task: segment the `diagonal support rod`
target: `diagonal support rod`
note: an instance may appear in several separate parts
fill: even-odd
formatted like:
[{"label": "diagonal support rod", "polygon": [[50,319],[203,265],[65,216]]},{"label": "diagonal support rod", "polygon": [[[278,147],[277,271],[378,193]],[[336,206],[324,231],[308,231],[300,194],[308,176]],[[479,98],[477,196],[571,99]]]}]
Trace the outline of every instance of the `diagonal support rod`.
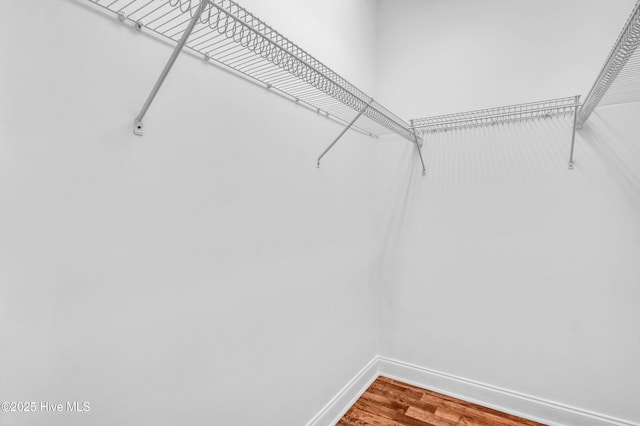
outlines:
[{"label": "diagonal support rod", "polygon": [[574,164],[573,157],[575,140],[577,124],[578,120],[578,115],[580,95],[576,95],[575,100],[574,114],[573,123],[573,129],[571,145],[569,162],[568,167],[569,171],[574,169]]},{"label": "diagonal support rod", "polygon": [[365,112],[373,102],[372,98],[353,119],[341,132],[335,139],[320,155],[317,160],[317,166],[319,169],[321,160],[326,154],[338,141],[353,125]]},{"label": "diagonal support rod", "polygon": [[414,127],[414,125],[413,120],[410,120],[410,127],[412,131],[414,138],[415,143],[418,150],[419,156],[422,166],[423,169],[422,176],[426,176],[426,169],[425,165],[421,151],[421,146],[418,140],[417,133]]},{"label": "diagonal support rod", "polygon": [[176,60],[186,43],[194,28],[201,16],[209,0],[200,0],[200,3],[195,13],[191,19],[181,38],[175,48],[171,56],[166,64],[154,86],[134,122],[134,134],[142,137],[143,131],[143,126],[142,121],[147,111],[154,99]]}]

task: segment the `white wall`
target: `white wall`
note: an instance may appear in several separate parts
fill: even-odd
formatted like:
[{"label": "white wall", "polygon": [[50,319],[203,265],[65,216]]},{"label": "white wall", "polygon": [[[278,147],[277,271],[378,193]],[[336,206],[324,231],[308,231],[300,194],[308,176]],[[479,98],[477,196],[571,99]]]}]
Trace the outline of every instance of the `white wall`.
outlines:
[{"label": "white wall", "polygon": [[384,171],[381,181],[390,182],[381,200],[385,213],[380,222],[382,247],[379,272],[380,354],[424,367],[627,420],[640,421],[640,393],[638,389],[640,349],[640,311],[636,308],[640,293],[640,148],[638,142],[640,104],[599,109],[576,140],[576,170],[567,171],[571,129],[567,118],[429,135],[423,152],[430,168],[428,177],[420,178],[415,154],[408,146],[401,154],[392,140],[380,155],[379,168]]},{"label": "white wall", "polygon": [[[0,19],[0,320],[0,401],[90,401],[92,410],[86,415],[0,413],[1,425],[144,424],[303,425],[375,355],[370,271],[374,253],[371,209],[374,199],[373,158],[367,149],[372,140],[352,132],[327,156],[322,169],[315,168],[315,158],[341,129],[336,124],[188,55],[181,56],[145,119],[145,137],[132,135],[132,121],[172,49],[136,31],[81,1],[4,2]],[[352,25],[347,35],[364,47],[355,53],[345,43],[314,47],[328,60],[340,56],[351,59],[351,79],[370,85],[374,46],[361,29],[371,23],[352,8],[339,10]],[[325,22],[327,32],[340,38],[340,26]],[[326,14],[326,2],[305,7]]]},{"label": "white wall", "polygon": [[[387,188],[379,194],[380,259],[375,277],[378,294],[379,351],[381,355],[493,385],[612,416],[640,422],[638,382],[640,350],[638,299],[640,295],[640,146],[637,142],[639,104],[599,110],[577,137],[575,171],[567,171],[571,129],[569,119],[461,131],[427,136],[424,152],[430,174],[421,179],[415,150],[406,145],[400,153],[393,138],[379,152],[380,183]],[[587,93],[635,1],[567,1],[519,2],[496,0],[487,1],[379,1],[378,99],[407,118]]]},{"label": "white wall", "polygon": [[636,0],[539,0],[535,1],[491,0],[480,1],[468,0],[379,0],[378,23],[378,100],[403,117],[414,118],[581,94],[586,95]]},{"label": "white wall", "polygon": [[[628,419],[639,419],[637,386],[639,345],[637,312],[640,197],[638,193],[637,106],[600,110],[577,140],[576,171],[566,172],[569,124],[559,121],[441,135],[426,142],[429,177],[421,178],[414,147],[396,138],[375,141],[350,132],[317,170],[314,159],[339,130],[339,126],[192,57],[182,55],[145,120],[145,137],[132,136],[132,121],[171,49],[76,1],[4,3],[0,15],[0,243],[0,400],[91,401],[92,411],[85,415],[0,414],[1,425],[144,424],[304,424],[376,353]],[[379,2],[380,54],[376,57],[372,24],[375,2],[288,2],[244,2],[247,7],[405,117],[572,94],[589,85],[633,1],[568,3],[559,16],[551,12],[557,7],[493,2],[464,19],[477,30],[465,38],[450,2]],[[567,18],[578,11],[608,24],[584,27],[580,35],[539,51],[516,68],[495,66],[504,85],[474,90],[479,49],[502,41],[499,30],[484,34],[484,42],[468,47],[482,29],[509,22],[509,34],[527,22],[545,21],[566,36]],[[533,73],[509,80],[514,72],[550,62],[558,66],[543,79]],[[542,36],[530,29],[506,44],[513,47]],[[452,72],[446,61],[459,61],[453,84],[441,84]],[[448,47],[453,35],[471,59]],[[410,46],[423,40],[424,53]],[[402,31],[417,31],[414,37],[402,38]],[[425,30],[437,32],[438,37],[422,37]],[[584,47],[574,41],[592,37]],[[289,16],[324,17],[318,21]]]}]

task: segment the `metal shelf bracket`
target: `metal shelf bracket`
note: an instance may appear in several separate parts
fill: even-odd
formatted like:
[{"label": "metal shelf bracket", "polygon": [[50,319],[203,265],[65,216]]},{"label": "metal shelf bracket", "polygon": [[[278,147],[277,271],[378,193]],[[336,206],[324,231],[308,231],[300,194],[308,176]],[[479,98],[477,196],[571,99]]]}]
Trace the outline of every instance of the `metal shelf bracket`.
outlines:
[{"label": "metal shelf bracket", "polygon": [[578,117],[578,113],[580,105],[579,103],[580,99],[580,94],[575,97],[575,103],[573,121],[573,125],[571,145],[569,162],[568,167],[569,171],[574,169],[574,164],[573,157],[575,140],[576,132]]},{"label": "metal shelf bracket", "polygon": [[358,113],[352,120],[340,133],[334,140],[320,155],[317,160],[317,168],[319,168],[321,160],[326,154],[338,141],[354,124],[365,112],[373,102],[373,97]]},{"label": "metal shelf bracket", "polygon": [[426,176],[426,169],[424,161],[421,150],[423,145],[423,144],[419,139],[415,127],[414,129],[414,124],[413,120],[410,120],[410,125],[411,129],[415,142],[418,152],[422,167],[423,171],[422,172],[422,176]]},{"label": "metal shelf bracket", "polygon": [[155,84],[147,98],[142,108],[134,121],[134,135],[143,136],[143,118],[158,92],[180,53],[185,45],[195,26],[198,22],[209,0],[202,0],[199,5],[196,12],[193,15],[187,27],[169,59]]}]

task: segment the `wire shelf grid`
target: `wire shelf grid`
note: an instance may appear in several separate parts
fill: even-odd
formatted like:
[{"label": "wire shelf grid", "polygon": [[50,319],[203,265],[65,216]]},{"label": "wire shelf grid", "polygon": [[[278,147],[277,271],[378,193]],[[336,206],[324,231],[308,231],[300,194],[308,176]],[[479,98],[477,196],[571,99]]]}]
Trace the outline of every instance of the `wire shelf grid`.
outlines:
[{"label": "wire shelf grid", "polygon": [[603,100],[611,88],[615,90],[604,105],[636,100],[640,100],[640,57],[636,54],[640,41],[640,0],[638,0],[625,24],[584,102],[578,114],[578,127],[583,126],[593,111]]},{"label": "wire shelf grid", "polygon": [[630,57],[605,94],[599,104],[601,106],[611,105],[632,102],[640,102],[640,49],[636,49]]},{"label": "wire shelf grid", "polygon": [[579,106],[579,96],[574,96],[542,101],[477,110],[444,115],[421,118],[411,120],[411,128],[423,133],[429,133],[476,127],[486,126],[537,119],[542,119],[569,115],[573,114],[575,109]]},{"label": "wire shelf grid", "polygon": [[362,117],[354,129],[372,136],[377,136],[395,133],[412,142],[416,141],[407,123],[403,120],[261,20],[231,0],[87,0],[118,15],[123,20],[133,21],[138,29],[144,29],[177,43],[187,28],[193,16],[200,9],[201,1],[206,2],[203,11],[186,43],[186,48],[208,60],[223,66],[284,95],[290,99],[345,125],[364,109]]}]

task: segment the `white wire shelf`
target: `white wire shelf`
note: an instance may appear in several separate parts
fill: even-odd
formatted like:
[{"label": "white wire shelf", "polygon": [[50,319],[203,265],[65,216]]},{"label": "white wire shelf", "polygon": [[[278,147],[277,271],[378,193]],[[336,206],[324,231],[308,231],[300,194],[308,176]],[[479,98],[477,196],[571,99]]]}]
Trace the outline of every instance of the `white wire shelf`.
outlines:
[{"label": "white wire shelf", "polygon": [[599,105],[605,105],[625,102],[640,101],[640,54],[637,48],[640,44],[640,0],[638,0],[625,24],[584,102],[578,114],[578,127],[583,126],[595,108]]},{"label": "white wire shelf", "polygon": [[633,102],[640,102],[640,49],[636,49],[609,88],[598,105],[603,106],[610,105]]},{"label": "white wire shelf", "polygon": [[[415,136],[409,128],[409,124],[375,101],[369,96],[261,20],[233,1],[226,0],[87,0],[92,3],[118,15],[122,21],[132,21],[140,31],[151,33],[179,44],[185,35],[184,48],[199,55],[204,59],[223,66],[329,118],[344,124],[350,123],[362,110],[360,121],[351,128],[374,137],[395,133],[412,142],[416,141]],[[146,104],[139,121],[146,111]],[[198,13],[198,19],[191,19]]]},{"label": "white wire shelf", "polygon": [[410,127],[421,133],[430,133],[493,125],[537,119],[549,118],[574,114],[575,109],[579,106],[579,96],[574,96],[542,101],[477,110],[444,115],[421,118],[410,120]]},{"label": "white wire shelf", "polygon": [[573,127],[568,166],[569,170],[574,170],[573,158],[578,110],[580,106],[580,95],[575,96],[521,104],[497,107],[458,113],[421,118],[410,120],[410,128],[417,133],[433,133],[488,126],[533,120],[547,119],[569,115],[573,117]]}]

